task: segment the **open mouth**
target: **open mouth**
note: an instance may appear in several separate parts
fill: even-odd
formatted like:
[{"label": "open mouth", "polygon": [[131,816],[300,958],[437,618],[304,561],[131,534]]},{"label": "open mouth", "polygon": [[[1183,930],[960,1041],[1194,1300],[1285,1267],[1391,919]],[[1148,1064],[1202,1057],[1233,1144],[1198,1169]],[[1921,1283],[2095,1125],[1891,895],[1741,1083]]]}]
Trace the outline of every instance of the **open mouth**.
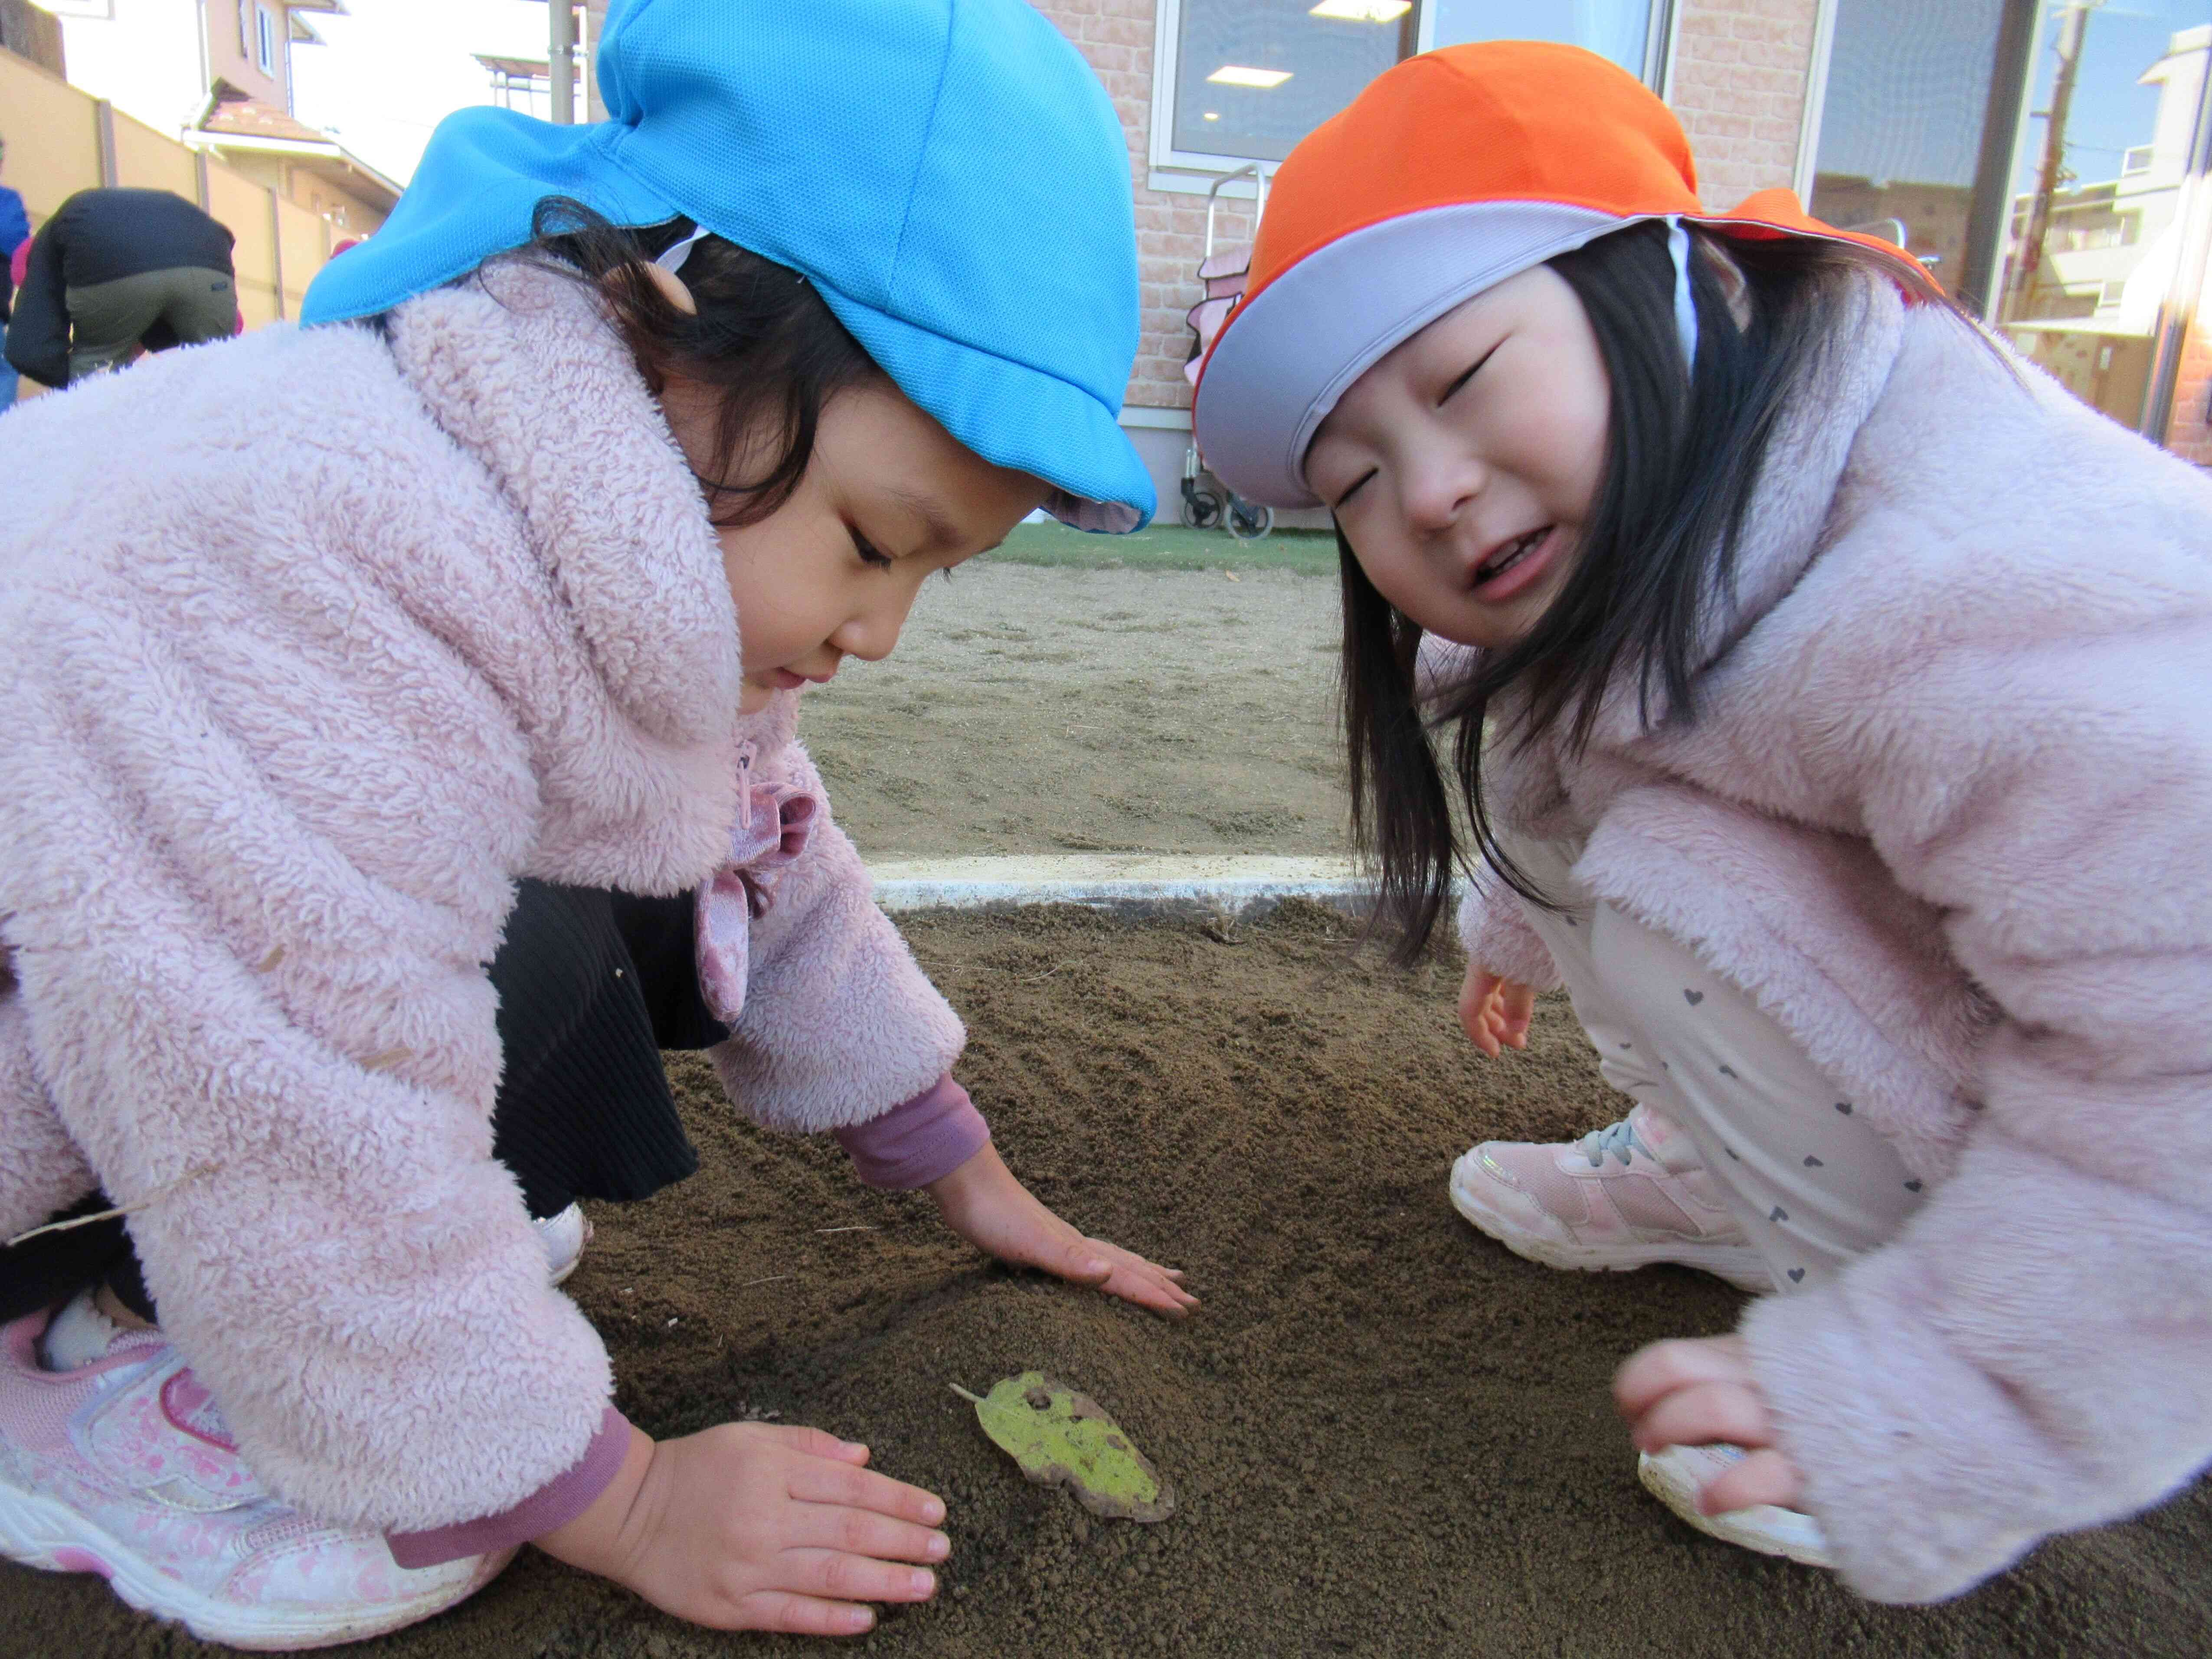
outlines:
[{"label": "open mouth", "polygon": [[1505,574],[1537,550],[1550,535],[1553,526],[1544,526],[1504,544],[1476,568],[1472,586],[1480,587]]}]

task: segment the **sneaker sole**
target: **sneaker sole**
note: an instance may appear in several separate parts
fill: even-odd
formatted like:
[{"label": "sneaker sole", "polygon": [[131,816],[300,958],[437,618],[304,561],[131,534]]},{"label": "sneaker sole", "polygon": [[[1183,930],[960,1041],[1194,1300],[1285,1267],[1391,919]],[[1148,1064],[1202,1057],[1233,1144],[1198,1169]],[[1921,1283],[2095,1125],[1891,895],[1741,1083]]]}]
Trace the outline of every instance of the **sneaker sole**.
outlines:
[{"label": "sneaker sole", "polygon": [[428,1619],[472,1596],[506,1568],[515,1551],[489,1553],[463,1586],[449,1585],[368,1613],[275,1613],[220,1602],[178,1582],[147,1562],[88,1518],[54,1500],[0,1480],[0,1555],[26,1566],[49,1571],[97,1573],[131,1608],[158,1620],[181,1624],[199,1640],[252,1651],[289,1651],[337,1645],[380,1636]]},{"label": "sneaker sole", "polygon": [[1553,1241],[1529,1235],[1516,1223],[1453,1181],[1449,1187],[1453,1206],[1472,1225],[1523,1258],[1557,1269],[1588,1272],[1627,1272],[1662,1264],[1682,1265],[1717,1276],[1740,1289],[1766,1293],[1775,1287],[1765,1261],[1750,1247],[1686,1243],[1638,1246],[1594,1247]]},{"label": "sneaker sole", "polygon": [[1746,1550],[1818,1568],[1832,1568],[1832,1561],[1816,1520],[1802,1512],[1763,1504],[1711,1516],[1698,1510],[1697,1484],[1685,1470],[1662,1456],[1638,1454],[1638,1474],[1640,1483],[1675,1516],[1698,1531]]}]

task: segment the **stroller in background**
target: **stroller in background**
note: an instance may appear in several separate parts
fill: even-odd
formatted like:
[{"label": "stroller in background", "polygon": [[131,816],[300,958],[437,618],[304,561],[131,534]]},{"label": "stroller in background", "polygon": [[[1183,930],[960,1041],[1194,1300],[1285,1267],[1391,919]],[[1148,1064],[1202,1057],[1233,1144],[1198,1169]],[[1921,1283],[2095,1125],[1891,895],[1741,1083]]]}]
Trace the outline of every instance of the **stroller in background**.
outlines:
[{"label": "stroller in background", "polygon": [[[1208,192],[1204,253],[1197,273],[1204,295],[1186,314],[1194,338],[1185,368],[1186,377],[1195,386],[1203,357],[1246,285],[1251,252],[1249,242],[1216,246],[1216,221],[1223,187],[1237,180],[1250,178],[1255,189],[1254,233],[1265,210],[1268,175],[1256,161],[1217,179]],[[1187,449],[1182,486],[1181,522],[1200,530],[1224,527],[1237,541],[1253,541],[1267,536],[1273,526],[1273,509],[1239,496],[1206,473],[1194,436]]]}]

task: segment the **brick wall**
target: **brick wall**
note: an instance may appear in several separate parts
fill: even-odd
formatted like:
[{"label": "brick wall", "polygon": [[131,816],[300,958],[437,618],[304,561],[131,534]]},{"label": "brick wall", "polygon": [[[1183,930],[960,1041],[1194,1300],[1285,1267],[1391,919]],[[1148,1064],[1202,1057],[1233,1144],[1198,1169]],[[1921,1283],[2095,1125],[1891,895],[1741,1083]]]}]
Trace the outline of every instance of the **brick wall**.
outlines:
[{"label": "brick wall", "polygon": [[[1684,8],[1674,76],[1674,105],[1689,133],[1708,205],[1730,206],[1754,190],[1792,182],[1818,0],[1679,0]],[[1204,246],[1204,198],[1146,188],[1153,77],[1155,0],[1036,0],[1040,10],[1077,45],[1102,79],[1121,115],[1131,155],[1139,247],[1143,323],[1139,356],[1127,398],[1133,407],[1186,408],[1190,398],[1182,368],[1191,339],[1183,314],[1200,297],[1194,275]],[[1224,209],[1217,222],[1217,237],[1233,241],[1249,237],[1249,215]]]},{"label": "brick wall", "polygon": [[[1190,390],[1182,372],[1191,338],[1183,317],[1201,295],[1194,276],[1204,247],[1205,198],[1147,189],[1156,9],[1152,0],[1036,0],[1040,9],[1078,46],[1103,82],[1121,115],[1130,150],[1140,258],[1142,329],[1138,360],[1127,393],[1127,404],[1138,407],[1187,408]],[[1217,218],[1217,238],[1228,240],[1247,240],[1250,233],[1249,215],[1224,209]]]},{"label": "brick wall", "polygon": [[1682,12],[1669,100],[1688,135],[1698,167],[1702,198],[1710,208],[1731,207],[1754,191],[1793,184],[1814,30],[1818,0],[1680,0]]}]

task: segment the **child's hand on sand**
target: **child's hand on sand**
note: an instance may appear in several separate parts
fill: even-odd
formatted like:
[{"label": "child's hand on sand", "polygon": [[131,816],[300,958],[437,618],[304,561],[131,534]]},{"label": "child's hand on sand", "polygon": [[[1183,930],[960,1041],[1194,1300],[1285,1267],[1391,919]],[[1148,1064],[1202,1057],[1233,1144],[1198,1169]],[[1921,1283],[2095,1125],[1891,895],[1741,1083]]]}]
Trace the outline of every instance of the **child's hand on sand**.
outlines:
[{"label": "child's hand on sand", "polygon": [[935,1574],[902,1563],[939,1562],[950,1553],[947,1537],[933,1529],[946,1513],[942,1501],[927,1492],[865,1469],[868,1449],[811,1428],[747,1424],[720,1425],[684,1438],[657,1443],[635,1429],[621,1474],[581,1516],[536,1542],[555,1558],[623,1584],[667,1613],[706,1626],[849,1637],[870,1629],[876,1614],[862,1602],[913,1602],[934,1595]]},{"label": "child's hand on sand", "polygon": [[1796,1508],[1802,1495],[1802,1475],[1777,1446],[1771,1414],[1753,1373],[1747,1346],[1740,1336],[1668,1340],[1648,1346],[1629,1358],[1617,1374],[1613,1388],[1618,1408],[1632,1426],[1632,1440],[1640,1452],[1656,1453],[1668,1446],[1725,1443],[1742,1447],[1749,1455],[1700,1490],[1698,1506],[1706,1515],[1717,1515],[1764,1503]]},{"label": "child's hand on sand", "polygon": [[964,1163],[927,1187],[949,1227],[978,1248],[1008,1263],[1033,1267],[1170,1316],[1185,1316],[1200,1300],[1182,1288],[1183,1274],[1102,1240],[1087,1237],[1044,1206],[1014,1176],[988,1142]]},{"label": "child's hand on sand", "polygon": [[1470,960],[1459,997],[1459,1017],[1471,1042],[1488,1058],[1498,1059],[1504,1047],[1525,1049],[1535,994],[1529,985],[1502,978]]}]

